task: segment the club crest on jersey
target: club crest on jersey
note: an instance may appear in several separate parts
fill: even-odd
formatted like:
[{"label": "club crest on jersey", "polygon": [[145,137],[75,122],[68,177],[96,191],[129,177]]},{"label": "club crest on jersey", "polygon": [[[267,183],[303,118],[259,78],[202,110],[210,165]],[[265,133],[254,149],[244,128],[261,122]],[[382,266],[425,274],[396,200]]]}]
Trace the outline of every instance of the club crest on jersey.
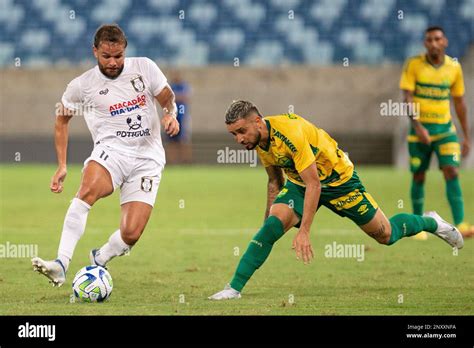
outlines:
[{"label": "club crest on jersey", "polygon": [[142,92],[145,90],[145,86],[143,81],[142,76],[139,75],[131,80],[131,83],[136,92]]},{"label": "club crest on jersey", "polygon": [[152,189],[152,185],[153,181],[151,177],[142,177],[141,180],[141,190],[145,192],[150,192]]}]

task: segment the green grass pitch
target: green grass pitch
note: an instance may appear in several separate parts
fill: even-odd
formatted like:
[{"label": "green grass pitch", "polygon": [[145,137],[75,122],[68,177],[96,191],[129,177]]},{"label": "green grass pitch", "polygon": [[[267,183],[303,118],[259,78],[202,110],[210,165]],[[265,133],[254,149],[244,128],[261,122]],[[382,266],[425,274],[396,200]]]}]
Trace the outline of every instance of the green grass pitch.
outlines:
[{"label": "green grass pitch", "polygon": [[[228,302],[210,302],[206,297],[221,289],[230,280],[239,259],[251,238],[261,225],[266,197],[266,175],[263,169],[229,165],[225,166],[167,167],[164,172],[152,218],[142,238],[129,255],[114,259],[108,266],[114,281],[114,289],[109,302],[97,304],[70,303],[71,281],[76,271],[88,264],[88,250],[103,244],[119,224],[119,203],[117,194],[100,201],[91,210],[86,231],[75,252],[66,284],[60,288],[52,288],[44,277],[33,272],[29,258],[4,258],[0,260],[0,314],[9,315],[367,315],[375,314],[398,315],[474,315],[472,292],[474,282],[474,240],[468,240],[456,256],[448,245],[432,235],[426,242],[406,238],[390,247],[379,245],[356,227],[350,220],[341,218],[324,208],[317,213],[312,228],[312,241],[316,259],[308,266],[296,260],[290,244],[297,229],[292,229],[275,246],[267,262],[256,273],[244,290],[242,299]],[[58,196],[49,192],[49,181],[55,167],[18,164],[0,166],[0,244],[37,244],[39,256],[47,259],[55,257],[65,212],[79,185],[81,167],[70,166],[64,192]],[[411,209],[409,197],[410,176],[408,172],[389,168],[358,167],[358,173],[366,187],[388,216]],[[449,221],[451,216],[445,195],[444,182],[439,172],[431,171],[428,177],[425,209],[436,210]],[[344,244],[363,244],[367,249],[361,262],[353,258],[325,258],[325,246],[334,242]],[[462,170],[461,175],[467,218],[474,222],[474,171]]]}]

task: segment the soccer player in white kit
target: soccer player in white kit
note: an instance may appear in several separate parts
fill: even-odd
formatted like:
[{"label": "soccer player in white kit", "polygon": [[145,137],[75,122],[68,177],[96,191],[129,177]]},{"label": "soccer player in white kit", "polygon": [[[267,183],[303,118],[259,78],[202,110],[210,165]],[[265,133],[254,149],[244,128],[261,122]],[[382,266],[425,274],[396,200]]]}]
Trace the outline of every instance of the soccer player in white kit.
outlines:
[{"label": "soccer player in white kit", "polygon": [[45,261],[37,257],[32,259],[34,270],[43,274],[56,286],[61,286],[65,281],[68,267],[77,243],[84,232],[89,211],[96,201],[113,193],[115,189],[120,188],[121,219],[119,229],[115,231],[101,248],[91,250],[89,257],[92,264],[104,266],[113,258],[127,253],[138,240],[144,230],[152,211],[165,162],[165,155],[160,134],[160,124],[156,108],[157,101],[163,109],[161,124],[167,134],[174,137],[179,131],[179,125],[176,119],[176,107],[174,94],[162,72],[153,61],[145,57],[125,58],[126,36],[118,25],[103,25],[96,31],[93,50],[98,65],[71,81],[63,94],[61,112],[56,116],[55,131],[55,140],[58,162],[58,168],[51,179],[50,190],[55,193],[61,193],[67,172],[66,161],[68,137],[68,124],[73,114],[82,111],[94,142],[94,150],[84,163],[80,187],[66,214],[56,260]]}]

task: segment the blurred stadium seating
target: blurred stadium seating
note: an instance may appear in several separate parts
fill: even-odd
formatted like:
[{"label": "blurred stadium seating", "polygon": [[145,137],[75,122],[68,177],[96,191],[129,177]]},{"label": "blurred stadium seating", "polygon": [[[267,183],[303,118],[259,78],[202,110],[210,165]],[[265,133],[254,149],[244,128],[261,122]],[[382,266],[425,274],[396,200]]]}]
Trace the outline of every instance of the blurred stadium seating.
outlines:
[{"label": "blurred stadium seating", "polygon": [[340,62],[343,57],[351,57],[356,63],[377,64],[388,62],[402,62],[406,57],[419,52],[424,28],[431,24],[443,25],[450,40],[449,54],[461,58],[474,38],[474,0],[323,0],[319,1],[299,0],[224,0],[220,1],[154,0],[105,0],[98,2],[79,0],[0,0],[0,66],[11,66],[15,57],[22,57],[22,64],[33,67],[42,66],[90,63],[91,36],[101,23],[115,22],[121,25],[130,38],[129,55],[147,56],[160,62],[183,66],[201,66],[211,64],[226,64],[238,56],[241,64],[256,66],[291,64],[313,64],[322,65],[334,62]]}]

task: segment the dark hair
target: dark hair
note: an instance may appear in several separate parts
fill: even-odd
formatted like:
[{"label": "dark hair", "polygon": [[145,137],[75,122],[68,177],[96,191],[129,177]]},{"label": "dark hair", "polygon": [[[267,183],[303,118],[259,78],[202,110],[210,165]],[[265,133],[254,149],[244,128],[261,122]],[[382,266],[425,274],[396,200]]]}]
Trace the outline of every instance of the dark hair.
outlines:
[{"label": "dark hair", "polygon": [[245,118],[251,114],[249,113],[255,112],[259,117],[263,117],[262,116],[256,106],[252,103],[248,101],[241,100],[237,100],[232,103],[227,110],[225,116],[225,124],[231,124],[237,121],[237,120]]},{"label": "dark hair", "polygon": [[426,34],[433,31],[441,31],[445,36],[445,32],[444,29],[440,26],[432,26],[428,27],[425,31],[425,35]]},{"label": "dark hair", "polygon": [[94,48],[98,48],[101,42],[110,42],[114,43],[123,44],[127,47],[127,39],[122,29],[116,24],[106,24],[99,27],[96,32],[94,38]]}]

